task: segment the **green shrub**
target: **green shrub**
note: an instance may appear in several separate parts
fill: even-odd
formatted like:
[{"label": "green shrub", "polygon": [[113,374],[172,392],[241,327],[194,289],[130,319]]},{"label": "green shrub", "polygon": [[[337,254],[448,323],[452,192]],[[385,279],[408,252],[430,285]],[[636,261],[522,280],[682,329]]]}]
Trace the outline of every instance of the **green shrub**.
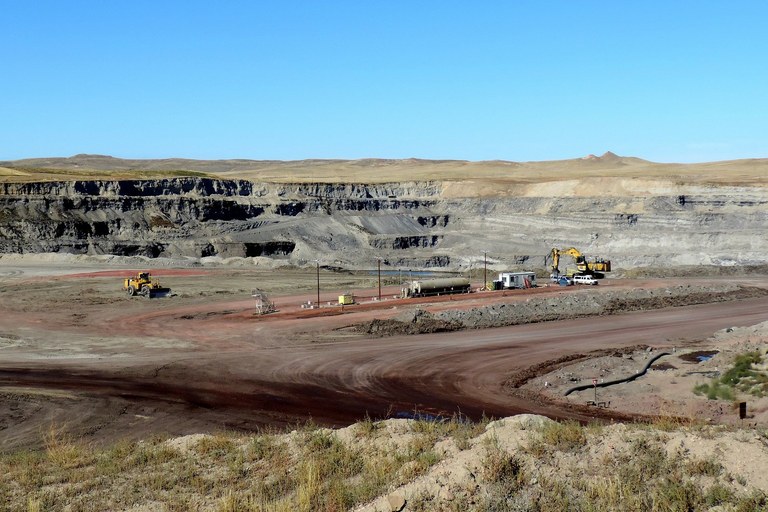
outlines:
[{"label": "green shrub", "polygon": [[749,352],[749,353],[738,355],[734,361],[733,367],[724,373],[720,379],[720,383],[731,385],[737,385],[742,379],[755,376],[755,372],[751,368],[753,364],[760,363],[761,359],[759,352]]},{"label": "green shrub", "polygon": [[733,401],[735,398],[733,391],[728,385],[723,384],[717,379],[713,379],[709,384],[705,383],[694,386],[694,393],[698,395],[705,395],[710,400],[716,400],[720,399],[724,400]]},{"label": "green shrub", "polygon": [[699,384],[694,387],[694,393],[698,395],[704,395],[711,400],[723,399],[731,401],[735,400],[733,388],[758,397],[764,396],[768,391],[768,375],[753,370],[752,366],[761,362],[762,358],[758,352],[750,352],[745,354],[738,355],[735,359],[732,367],[725,372],[720,378],[713,379],[710,383]]}]

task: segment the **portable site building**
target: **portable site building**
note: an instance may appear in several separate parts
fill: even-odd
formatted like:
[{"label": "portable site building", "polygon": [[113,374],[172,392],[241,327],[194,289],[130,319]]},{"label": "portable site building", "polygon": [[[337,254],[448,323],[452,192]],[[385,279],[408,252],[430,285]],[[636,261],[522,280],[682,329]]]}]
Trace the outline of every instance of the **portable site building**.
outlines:
[{"label": "portable site building", "polygon": [[499,274],[498,281],[503,289],[519,289],[535,287],[536,285],[536,276],[534,272],[504,272]]}]

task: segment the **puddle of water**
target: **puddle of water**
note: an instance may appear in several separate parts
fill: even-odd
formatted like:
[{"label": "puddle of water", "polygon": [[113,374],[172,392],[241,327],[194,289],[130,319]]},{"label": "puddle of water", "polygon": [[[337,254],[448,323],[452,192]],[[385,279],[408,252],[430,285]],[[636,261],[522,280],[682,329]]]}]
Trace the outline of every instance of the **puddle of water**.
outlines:
[{"label": "puddle of water", "polygon": [[710,360],[714,355],[718,354],[718,350],[702,350],[680,355],[679,358],[684,361],[691,363],[697,364],[706,361]]},{"label": "puddle of water", "polygon": [[441,422],[449,419],[440,415],[435,415],[427,413],[403,411],[398,411],[394,416],[395,418],[404,419],[411,419],[423,421],[428,421]]},{"label": "puddle of water", "polygon": [[452,421],[456,421],[460,423],[471,423],[471,420],[461,415],[457,416],[449,416],[442,414],[433,414],[424,412],[404,411],[399,411],[390,417],[401,419],[412,419],[422,421],[442,423]]}]

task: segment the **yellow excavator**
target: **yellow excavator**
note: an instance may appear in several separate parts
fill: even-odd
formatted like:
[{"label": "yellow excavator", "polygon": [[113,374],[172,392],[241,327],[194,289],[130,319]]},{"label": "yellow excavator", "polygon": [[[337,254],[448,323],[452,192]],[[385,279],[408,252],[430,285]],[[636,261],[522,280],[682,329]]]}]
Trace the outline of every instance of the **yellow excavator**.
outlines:
[{"label": "yellow excavator", "polygon": [[554,279],[562,275],[559,268],[560,258],[563,255],[569,255],[575,259],[577,272],[571,272],[571,274],[580,275],[591,275],[598,279],[605,277],[604,272],[611,272],[611,261],[600,258],[597,258],[593,261],[588,261],[586,257],[577,249],[572,247],[567,249],[561,249],[553,248],[545,259],[545,263],[551,262],[550,266],[552,273],[551,277]]},{"label": "yellow excavator", "polygon": [[164,297],[170,295],[170,288],[163,287],[158,281],[152,279],[149,272],[140,272],[135,276],[124,278],[123,290],[131,297],[139,295],[149,298]]}]

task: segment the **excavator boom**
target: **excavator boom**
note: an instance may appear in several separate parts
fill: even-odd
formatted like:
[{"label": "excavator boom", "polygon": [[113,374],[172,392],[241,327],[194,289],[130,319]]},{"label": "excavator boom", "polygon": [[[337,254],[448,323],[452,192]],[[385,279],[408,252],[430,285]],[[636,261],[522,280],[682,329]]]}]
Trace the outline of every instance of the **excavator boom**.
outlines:
[{"label": "excavator boom", "polygon": [[551,260],[551,271],[553,279],[557,277],[561,274],[559,266],[561,255],[570,255],[575,261],[578,274],[591,274],[598,278],[604,277],[603,273],[611,271],[611,261],[600,258],[590,261],[577,249],[572,247],[567,249],[562,249],[553,248],[546,260]]}]

